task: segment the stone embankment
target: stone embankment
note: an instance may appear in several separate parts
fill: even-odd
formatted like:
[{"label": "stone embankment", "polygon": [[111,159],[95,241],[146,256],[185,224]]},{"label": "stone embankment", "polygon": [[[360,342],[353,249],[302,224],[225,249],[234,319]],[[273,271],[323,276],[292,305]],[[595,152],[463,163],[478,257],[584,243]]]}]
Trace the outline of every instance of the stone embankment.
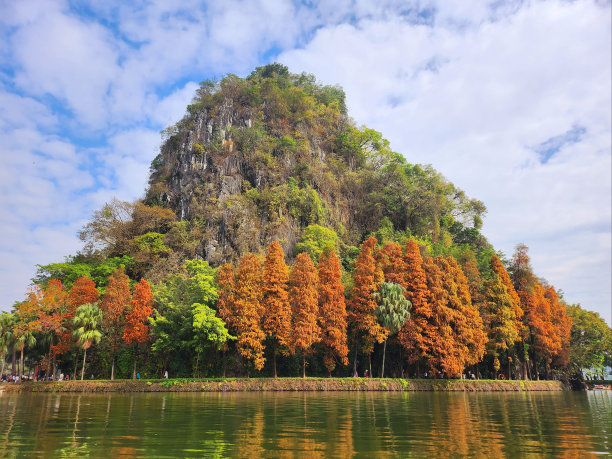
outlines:
[{"label": "stone embankment", "polygon": [[61,393],[103,393],[114,392],[121,393],[144,392],[243,392],[308,391],[312,392],[339,391],[385,391],[389,392],[426,391],[491,392],[544,391],[556,391],[569,390],[560,381],[482,380],[431,380],[358,378],[227,378],[225,379],[180,379],[146,380],[117,380],[28,382],[21,384],[0,383],[0,393],[28,392]]}]

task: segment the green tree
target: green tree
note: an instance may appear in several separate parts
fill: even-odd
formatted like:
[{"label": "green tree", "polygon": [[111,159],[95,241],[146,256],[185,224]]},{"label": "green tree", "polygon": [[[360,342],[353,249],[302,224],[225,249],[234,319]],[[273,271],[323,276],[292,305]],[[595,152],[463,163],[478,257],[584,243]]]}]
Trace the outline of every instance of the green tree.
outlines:
[{"label": "green tree", "polygon": [[381,373],[381,379],[384,375],[386,349],[388,337],[397,333],[406,323],[410,317],[411,302],[404,296],[405,288],[396,283],[382,282],[379,287],[378,292],[374,293],[379,305],[376,310],[376,314],[381,324],[388,332],[388,334],[384,341],[382,366]]},{"label": "green tree", "polygon": [[86,361],[87,350],[94,344],[98,344],[103,336],[99,329],[102,326],[103,316],[102,310],[95,304],[84,304],[77,309],[76,314],[72,321],[75,328],[73,335],[77,341],[77,343],[84,351],[81,375],[81,380],[84,380],[84,372]]},{"label": "green tree", "polygon": [[0,354],[1,362],[0,378],[4,373],[6,355],[13,350],[15,343],[13,332],[13,328],[15,324],[15,316],[9,312],[4,312],[0,314]]},{"label": "green tree", "polygon": [[340,239],[334,230],[315,224],[306,227],[303,232],[300,242],[295,245],[295,253],[298,254],[304,252],[308,254],[314,262],[317,262],[324,250],[337,251],[337,247]]},{"label": "green tree", "polygon": [[175,373],[188,373],[188,369],[183,366],[183,356],[188,355],[194,355],[196,343],[194,336],[198,333],[194,331],[194,304],[200,304],[212,309],[215,305],[218,296],[215,281],[215,270],[202,260],[187,260],[184,267],[185,273],[169,275],[166,281],[152,286],[155,301],[154,314],[149,320],[151,336],[153,341],[152,350],[160,357],[162,374],[170,364]]},{"label": "green tree", "polygon": [[567,306],[567,313],[571,317],[572,321],[570,344],[570,364],[573,369],[580,371],[592,369],[596,371],[603,372],[605,366],[612,364],[612,330],[598,313],[583,309],[579,304]]},{"label": "green tree", "polygon": [[223,320],[216,316],[216,312],[205,304],[197,303],[192,304],[193,324],[195,347],[197,354],[194,374],[197,378],[198,372],[198,367],[200,354],[208,347],[212,344],[219,351],[225,342],[236,339],[236,337],[230,335]]}]

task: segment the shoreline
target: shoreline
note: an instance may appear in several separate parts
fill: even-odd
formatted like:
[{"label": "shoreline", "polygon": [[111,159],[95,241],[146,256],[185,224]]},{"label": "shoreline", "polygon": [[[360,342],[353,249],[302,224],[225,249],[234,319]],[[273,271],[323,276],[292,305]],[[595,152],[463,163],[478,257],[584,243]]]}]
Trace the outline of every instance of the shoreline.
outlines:
[{"label": "shoreline", "polygon": [[335,378],[243,378],[195,379],[122,380],[53,381],[27,382],[22,384],[0,383],[0,393],[130,393],[153,392],[336,392],[340,391],[359,392],[373,391],[380,392],[450,391],[455,392],[510,392],[533,391],[563,391],[571,389],[560,381],[496,380],[421,379]]}]

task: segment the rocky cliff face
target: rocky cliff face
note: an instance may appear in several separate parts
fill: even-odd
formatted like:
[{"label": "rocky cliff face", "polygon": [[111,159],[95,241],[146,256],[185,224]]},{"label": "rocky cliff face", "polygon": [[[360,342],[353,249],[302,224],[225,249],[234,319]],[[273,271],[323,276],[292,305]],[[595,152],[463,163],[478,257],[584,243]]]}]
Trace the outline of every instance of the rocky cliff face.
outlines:
[{"label": "rocky cliff face", "polygon": [[[216,100],[207,106],[194,106],[189,114],[171,133],[153,164],[147,199],[172,208],[180,220],[198,220],[205,227],[199,254],[213,265],[232,260],[247,252],[257,252],[273,240],[280,240],[286,253],[291,254],[303,227],[308,224],[320,223],[337,227],[339,222],[332,222],[329,215],[302,216],[301,209],[286,208],[289,191],[302,198],[304,188],[309,190],[311,200],[325,208],[326,204],[310,184],[295,182],[290,191],[288,181],[299,162],[306,169],[325,158],[317,135],[304,123],[298,127],[301,145],[296,155],[293,137],[282,134],[292,132],[297,126],[287,126],[289,121],[276,120],[274,114],[266,112],[266,99],[256,108],[240,99],[237,87],[218,89]],[[338,208],[337,203],[331,202],[331,208]]]},{"label": "rocky cliff face", "polygon": [[[278,240],[290,257],[304,229],[310,225],[319,225],[335,230],[345,247],[358,244],[365,235],[378,229],[385,218],[398,230],[435,234],[439,219],[449,212],[440,206],[425,212],[415,184],[410,182],[410,167],[401,156],[391,152],[379,133],[365,128],[357,129],[347,117],[344,108],[344,94],[339,88],[319,86],[311,75],[290,75],[285,68],[276,64],[255,70],[248,79],[226,76],[219,84],[203,83],[183,120],[166,131],[166,140],[152,165],[147,201],[171,208],[180,219],[198,223],[204,233],[197,253],[213,265],[235,260],[247,252],[259,252],[273,240]],[[434,172],[421,174],[426,182],[438,177]],[[440,192],[452,195],[456,189]]]}]

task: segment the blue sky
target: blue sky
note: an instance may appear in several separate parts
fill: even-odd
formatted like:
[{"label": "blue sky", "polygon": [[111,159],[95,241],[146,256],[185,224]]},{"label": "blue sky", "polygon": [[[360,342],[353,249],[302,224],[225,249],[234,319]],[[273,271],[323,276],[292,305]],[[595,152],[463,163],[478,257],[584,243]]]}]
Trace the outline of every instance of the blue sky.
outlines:
[{"label": "blue sky", "polygon": [[297,2],[276,0],[206,2],[202,1],[70,1],[0,0],[0,147],[3,167],[0,171],[0,309],[6,310],[24,295],[37,264],[59,261],[81,248],[75,233],[102,204],[114,197],[130,201],[143,196],[149,166],[160,144],[159,131],[181,118],[200,81],[230,73],[246,76],[256,66],[279,60],[295,72],[312,72],[325,84],[339,84],[346,90],[349,112],[356,122],[381,131],[410,162],[431,164],[471,196],[484,201],[488,208],[483,231],[495,247],[510,255],[518,242],[528,244],[536,273],[564,291],[566,300],[597,311],[611,324],[611,135],[611,10],[609,1],[380,1]]}]

